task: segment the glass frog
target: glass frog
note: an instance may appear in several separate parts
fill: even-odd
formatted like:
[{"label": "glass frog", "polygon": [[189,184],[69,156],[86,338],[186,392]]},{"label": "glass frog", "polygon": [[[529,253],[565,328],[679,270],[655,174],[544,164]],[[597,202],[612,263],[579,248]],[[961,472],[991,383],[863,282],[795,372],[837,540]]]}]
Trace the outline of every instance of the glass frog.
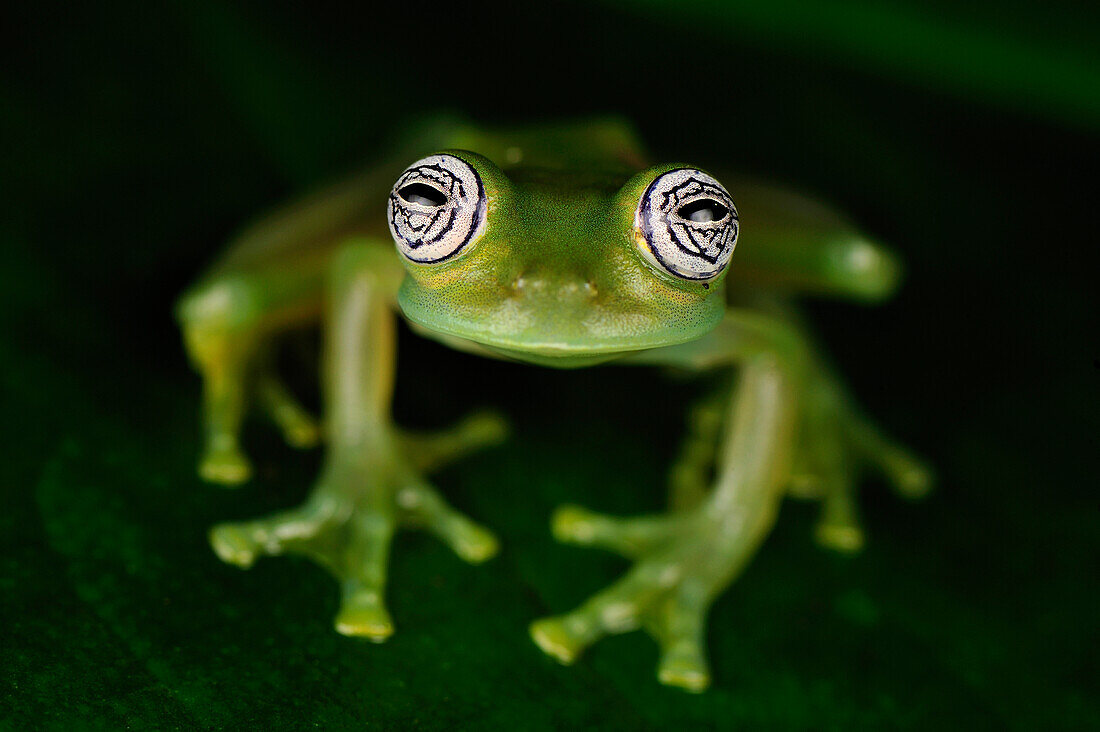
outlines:
[{"label": "glass frog", "polygon": [[[506,437],[501,417],[478,413],[440,434],[413,433],[393,424],[389,411],[395,376],[395,319],[402,316],[416,333],[471,354],[557,368],[619,364],[737,375],[691,410],[688,433],[671,471],[669,513],[620,518],[565,505],[551,517],[553,535],[562,541],[619,552],[633,563],[626,575],[573,610],[533,622],[529,633],[543,651],[566,665],[604,635],[643,627],[660,645],[659,681],[698,692],[711,681],[703,645],[707,608],[745,566],[770,530],[785,494],[820,500],[817,540],[840,551],[855,551],[863,543],[852,491],[862,468],[877,469],[904,496],[918,496],[930,487],[929,469],[864,417],[817,349],[791,302],[798,294],[823,294],[873,301],[890,295],[899,276],[897,259],[827,207],[784,189],[683,164],[652,164],[629,125],[613,119],[513,129],[488,129],[455,120],[428,125],[369,169],[273,214],[246,229],[208,273],[179,300],[177,312],[189,358],[202,377],[205,444],[198,472],[209,481],[239,485],[252,471],[238,441],[242,418],[251,406],[266,411],[293,446],[326,445],[323,469],[306,503],[290,511],[211,529],[212,547],[223,561],[247,568],[260,556],[297,552],[319,561],[340,581],[342,597],[335,630],[381,643],[395,631],[384,600],[390,542],[398,528],[426,528],[469,562],[483,562],[499,550],[493,533],[453,508],[424,477],[435,468]],[[323,421],[309,416],[275,371],[272,346],[290,329],[313,324],[322,330]]]}]

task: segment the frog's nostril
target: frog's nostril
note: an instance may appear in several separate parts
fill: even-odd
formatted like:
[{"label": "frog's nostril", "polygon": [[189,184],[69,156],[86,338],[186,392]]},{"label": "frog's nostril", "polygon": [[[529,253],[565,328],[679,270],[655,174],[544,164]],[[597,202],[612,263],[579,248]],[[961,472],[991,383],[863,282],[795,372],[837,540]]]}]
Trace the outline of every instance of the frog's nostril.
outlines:
[{"label": "frog's nostril", "polygon": [[520,297],[536,295],[544,289],[544,282],[537,276],[533,277],[525,274],[519,276],[514,279],[511,285],[511,291],[513,296]]},{"label": "frog's nostril", "polygon": [[594,282],[573,280],[562,282],[555,280],[548,281],[537,275],[531,275],[524,274],[516,277],[507,287],[512,297],[548,297],[556,301],[565,302],[595,299],[598,295],[598,289]]}]

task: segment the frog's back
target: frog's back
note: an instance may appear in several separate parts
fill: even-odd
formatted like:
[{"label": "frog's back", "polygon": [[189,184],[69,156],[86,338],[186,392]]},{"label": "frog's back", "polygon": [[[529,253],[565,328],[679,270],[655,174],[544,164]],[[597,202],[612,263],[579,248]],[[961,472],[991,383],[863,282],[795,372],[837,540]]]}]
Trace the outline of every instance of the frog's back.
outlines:
[{"label": "frog's back", "polygon": [[865,301],[879,301],[892,295],[901,279],[901,262],[888,248],[868,237],[836,210],[821,201],[772,183],[735,175],[721,175],[721,179],[730,191],[738,207],[741,229],[728,280],[731,297],[746,289],[763,289],[782,293],[823,295]]},{"label": "frog's back", "polygon": [[603,116],[555,123],[485,128],[470,124],[458,124],[453,126],[443,148],[472,150],[491,160],[505,171],[518,166],[535,169],[596,171],[603,170],[640,170],[648,164],[648,157],[634,128],[624,119],[612,116]]}]

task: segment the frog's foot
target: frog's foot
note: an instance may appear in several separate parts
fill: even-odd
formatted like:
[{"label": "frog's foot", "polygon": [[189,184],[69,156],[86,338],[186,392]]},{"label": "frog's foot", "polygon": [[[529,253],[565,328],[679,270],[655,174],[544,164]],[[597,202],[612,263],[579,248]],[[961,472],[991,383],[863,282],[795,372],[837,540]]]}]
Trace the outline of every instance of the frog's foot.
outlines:
[{"label": "frog's foot", "polygon": [[821,500],[822,508],[814,533],[816,541],[823,546],[844,553],[856,553],[864,546],[864,532],[859,517],[856,486],[861,475],[869,469],[880,473],[899,496],[909,499],[920,499],[930,490],[933,478],[929,468],[907,450],[885,436],[879,428],[853,414],[840,414],[837,419],[807,424],[803,445],[796,455],[796,466],[791,476],[788,490],[792,495]]},{"label": "frog's foot", "polygon": [[[240,421],[236,419],[227,424],[224,409],[209,408],[205,416],[207,439],[199,465],[199,474],[204,480],[234,487],[245,482],[252,476],[252,465],[239,445]],[[320,442],[321,431],[318,421],[297,401],[274,371],[266,370],[258,375],[255,385],[255,397],[257,404],[278,427],[289,445],[301,449],[311,448]],[[220,387],[223,392],[220,396],[222,402],[231,402],[243,405],[246,401],[245,394],[235,392],[246,388],[241,384],[225,384]]]},{"label": "frog's foot", "polygon": [[252,465],[241,449],[235,435],[218,434],[207,439],[205,448],[199,464],[198,473],[203,480],[228,486],[237,486],[247,481],[252,476]]},{"label": "frog's foot", "polygon": [[341,583],[343,601],[335,622],[336,631],[382,643],[395,629],[383,599],[391,539],[398,528],[415,526],[426,529],[448,544],[463,559],[474,564],[485,561],[496,553],[499,545],[493,534],[453,509],[436,491],[407,470],[385,466],[380,470],[340,469],[329,471],[302,507],[253,521],[221,524],[210,530],[210,542],[221,560],[247,569],[260,555],[303,554],[324,565]]},{"label": "frog's foot", "polygon": [[714,597],[739,569],[753,535],[731,530],[699,509],[662,516],[623,519],[596,514],[580,508],[567,506],[557,510],[551,523],[555,537],[564,542],[609,549],[635,561],[631,570],[619,581],[595,595],[571,613],[535,621],[530,628],[531,637],[543,651],[565,665],[574,662],[585,648],[604,636],[643,627],[659,643],[661,655],[657,675],[662,683],[701,693],[709,684],[710,676],[703,645],[706,613]]},{"label": "frog's foot", "polygon": [[930,492],[934,483],[934,474],[930,467],[906,448],[890,438],[877,426],[858,415],[852,415],[845,423],[846,437],[861,463],[876,470],[884,477],[899,496],[909,499],[921,499]]}]

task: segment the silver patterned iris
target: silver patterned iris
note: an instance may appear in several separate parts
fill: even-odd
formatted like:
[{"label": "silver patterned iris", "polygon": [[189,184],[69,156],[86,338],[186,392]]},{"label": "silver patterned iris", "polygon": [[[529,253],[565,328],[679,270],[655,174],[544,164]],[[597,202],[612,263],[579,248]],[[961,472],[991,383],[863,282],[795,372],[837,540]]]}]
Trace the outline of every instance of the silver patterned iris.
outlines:
[{"label": "silver patterned iris", "polygon": [[653,181],[642,196],[635,214],[635,228],[641,234],[640,249],[647,259],[659,268],[680,278],[705,281],[717,277],[727,265],[735,247],[739,228],[737,211],[731,196],[719,182],[709,175],[697,169],[681,168],[662,174]]},{"label": "silver patterned iris", "polygon": [[390,231],[400,252],[411,261],[426,264],[441,262],[457,255],[476,240],[484,229],[486,206],[484,187],[477,173],[468,163],[453,155],[437,154],[422,159],[414,163],[399,177],[390,194],[388,212]]}]

